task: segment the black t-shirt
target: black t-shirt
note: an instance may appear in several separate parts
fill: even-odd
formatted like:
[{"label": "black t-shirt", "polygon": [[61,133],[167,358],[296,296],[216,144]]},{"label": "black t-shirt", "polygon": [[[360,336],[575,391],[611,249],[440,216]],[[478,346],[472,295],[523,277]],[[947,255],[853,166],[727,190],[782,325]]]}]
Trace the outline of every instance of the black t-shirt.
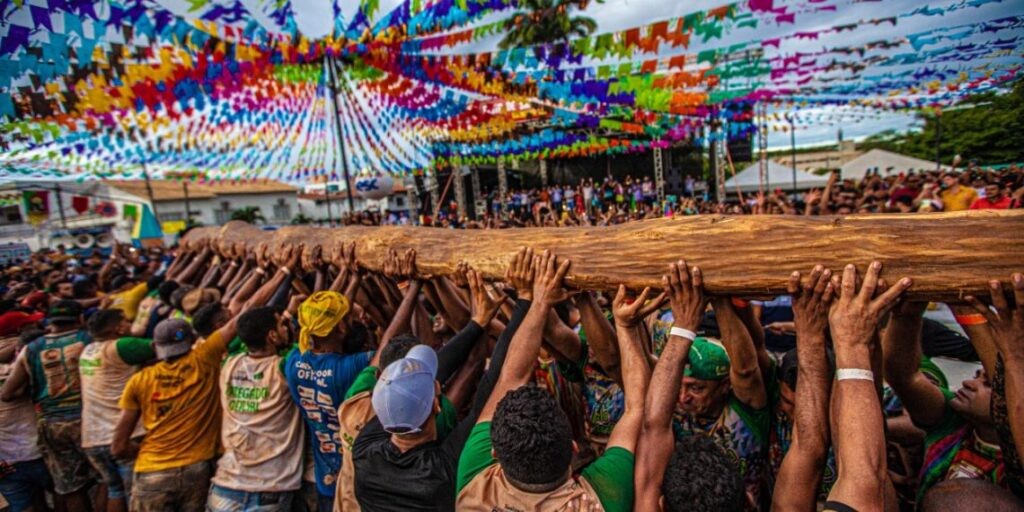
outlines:
[{"label": "black t-shirt", "polygon": [[456,447],[449,435],[448,442],[433,441],[403,453],[390,442],[391,434],[383,430],[381,423],[376,418],[367,424],[355,441],[351,453],[355,470],[355,493],[357,501],[363,510],[382,511],[452,511],[455,507],[455,485],[458,457],[465,440]]},{"label": "black t-shirt", "polygon": [[[458,461],[467,439],[494,387],[505,361],[511,340],[530,307],[530,301],[518,300],[509,323],[499,337],[492,354],[491,363],[478,383],[471,410],[445,439],[430,442],[403,453],[390,442],[391,434],[385,431],[378,418],[374,418],[365,426],[356,439],[350,452],[355,470],[354,488],[356,499],[362,510],[390,512],[421,511],[455,511],[455,490]],[[439,359],[438,376],[449,375],[462,363],[455,364],[442,349]],[[457,335],[475,338],[482,332],[482,328],[471,321],[469,326]],[[448,365],[452,370],[443,370]],[[454,338],[446,346],[453,344]]]}]

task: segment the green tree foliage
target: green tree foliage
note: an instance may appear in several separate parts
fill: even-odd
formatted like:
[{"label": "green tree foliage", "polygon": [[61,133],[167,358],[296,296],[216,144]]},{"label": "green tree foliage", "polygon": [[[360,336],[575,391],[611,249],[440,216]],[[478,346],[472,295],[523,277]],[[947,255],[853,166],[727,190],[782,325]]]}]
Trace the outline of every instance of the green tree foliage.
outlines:
[{"label": "green tree foliage", "polygon": [[231,216],[231,220],[239,220],[247,222],[251,224],[265,223],[265,219],[261,211],[258,207],[244,207],[232,212]]},{"label": "green tree foliage", "polygon": [[[522,10],[516,12],[506,22],[507,33],[498,46],[503,49],[547,43],[568,41],[571,37],[585,37],[597,30],[597,22],[588,17],[570,15],[570,9],[585,9],[588,0],[519,0],[518,5]],[[603,0],[596,0],[602,4]]]},{"label": "green tree foliage", "polygon": [[302,213],[298,213],[290,222],[291,225],[306,225],[311,224],[315,221],[312,218]]},{"label": "green tree foliage", "polygon": [[938,123],[934,113],[919,113],[919,117],[924,123],[922,130],[903,134],[887,130],[864,140],[859,146],[864,149],[880,148],[933,161],[936,155],[936,131],[941,123],[941,140],[939,146],[942,163],[950,164],[957,153],[966,161],[973,159],[984,165],[1024,161],[1024,80],[1019,80],[1007,94],[985,93],[970,97],[958,109],[941,113]]}]

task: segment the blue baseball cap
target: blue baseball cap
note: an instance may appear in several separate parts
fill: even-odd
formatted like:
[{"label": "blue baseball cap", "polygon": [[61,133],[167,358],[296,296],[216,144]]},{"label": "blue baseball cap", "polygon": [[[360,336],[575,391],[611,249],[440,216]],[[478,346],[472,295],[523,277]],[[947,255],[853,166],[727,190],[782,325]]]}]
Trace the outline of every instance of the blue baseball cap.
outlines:
[{"label": "blue baseball cap", "polygon": [[425,345],[418,345],[410,349],[406,356],[388,365],[381,374],[373,390],[372,403],[378,418],[386,431],[398,434],[419,433],[432,412],[435,398],[435,382],[438,364],[436,352],[430,347]]}]

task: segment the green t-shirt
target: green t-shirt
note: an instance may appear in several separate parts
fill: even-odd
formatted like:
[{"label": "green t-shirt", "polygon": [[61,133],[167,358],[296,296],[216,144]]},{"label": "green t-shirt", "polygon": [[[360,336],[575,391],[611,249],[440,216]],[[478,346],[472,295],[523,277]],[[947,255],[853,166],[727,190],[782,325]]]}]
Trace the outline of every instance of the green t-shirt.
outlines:
[{"label": "green t-shirt", "polygon": [[[435,423],[438,433],[438,440],[444,440],[456,426],[458,413],[454,406],[443,393],[440,398],[441,411],[435,418]],[[378,368],[374,366],[367,366],[357,374],[356,378],[351,385],[345,395],[344,400],[348,400],[352,397],[363,392],[372,392],[373,389],[378,379]]]},{"label": "green t-shirt", "polygon": [[[634,496],[634,486],[633,482],[635,461],[634,454],[622,447],[612,447],[581,471],[581,476],[593,487],[604,509],[608,512],[630,512],[633,506]],[[491,465],[499,463],[492,455],[492,443],[490,431],[491,422],[481,422],[474,426],[460,456],[457,472],[457,495],[478,475]]]}]

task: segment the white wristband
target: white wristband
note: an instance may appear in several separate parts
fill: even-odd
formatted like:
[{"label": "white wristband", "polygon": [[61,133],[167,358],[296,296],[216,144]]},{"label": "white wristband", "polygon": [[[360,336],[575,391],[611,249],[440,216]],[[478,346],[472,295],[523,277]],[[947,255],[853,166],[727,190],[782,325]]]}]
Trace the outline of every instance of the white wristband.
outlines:
[{"label": "white wristband", "polygon": [[859,380],[874,381],[874,376],[872,371],[863,369],[853,368],[841,368],[836,370],[836,381],[849,380]]},{"label": "white wristband", "polygon": [[690,341],[694,341],[697,336],[696,333],[687,329],[680,327],[673,326],[670,331],[670,336],[677,336],[686,339]]}]

